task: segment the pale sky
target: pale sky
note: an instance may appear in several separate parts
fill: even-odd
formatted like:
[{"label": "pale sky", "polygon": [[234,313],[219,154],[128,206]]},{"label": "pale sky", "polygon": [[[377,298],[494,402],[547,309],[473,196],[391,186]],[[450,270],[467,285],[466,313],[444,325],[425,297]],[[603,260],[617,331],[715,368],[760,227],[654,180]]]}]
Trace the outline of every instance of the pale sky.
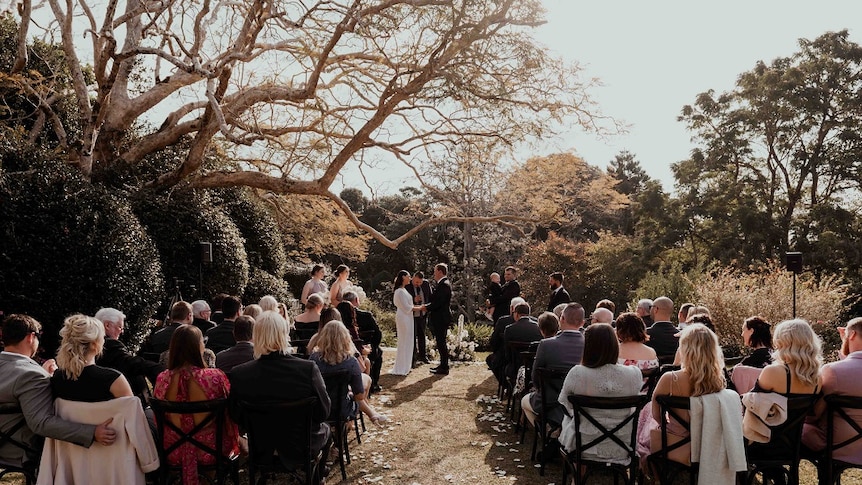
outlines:
[{"label": "pale sky", "polygon": [[[758,59],[770,62],[777,57],[788,56],[798,51],[798,38],[812,39],[827,31],[849,29],[851,40],[862,44],[862,2],[827,0],[818,1],[730,0],[719,2],[669,1],[605,1],[545,0],[548,23],[537,30],[537,38],[559,56],[580,63],[586,77],[599,77],[605,85],[592,93],[603,113],[629,124],[629,133],[600,140],[576,127],[558,140],[548,141],[545,152],[526,155],[543,155],[563,151],[574,151],[589,163],[604,168],[622,149],[632,152],[652,177],[660,180],[667,191],[674,190],[670,164],[686,158],[694,146],[683,124],[676,120],[683,106],[693,103],[697,94],[710,89],[720,92],[731,90],[739,74],[753,68]],[[406,174],[387,166],[387,171],[369,172],[371,185],[383,192],[393,192],[410,181]],[[361,181],[348,175],[345,180],[349,185],[360,185]]]}]

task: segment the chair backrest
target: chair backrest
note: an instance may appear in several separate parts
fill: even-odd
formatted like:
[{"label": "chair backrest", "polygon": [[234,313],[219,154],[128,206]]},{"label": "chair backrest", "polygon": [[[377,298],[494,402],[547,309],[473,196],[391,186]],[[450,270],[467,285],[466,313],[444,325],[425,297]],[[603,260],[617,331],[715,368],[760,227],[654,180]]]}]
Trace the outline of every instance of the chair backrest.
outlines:
[{"label": "chair backrest", "polygon": [[657,356],[657,357],[661,366],[666,365],[673,364],[673,363],[675,359],[675,354],[670,354],[668,355],[663,355]]},{"label": "chair backrest", "polygon": [[[650,401],[646,395],[641,395],[621,397],[602,397],[579,395],[569,395],[568,400],[572,404],[576,435],[576,460],[580,462],[583,452],[600,444],[607,441],[613,441],[627,454],[632,462],[637,462],[637,428],[638,418],[643,407]],[[619,421],[609,426],[606,419],[599,420],[593,414],[595,410],[626,410],[627,414],[621,417]],[[584,420],[593,425],[600,435],[587,443],[582,443],[581,427]],[[627,442],[622,440],[615,434],[628,425],[631,426]]]},{"label": "chair backrest", "polygon": [[[837,451],[857,443],[855,447],[858,451],[862,444],[862,418],[851,416],[848,410],[855,410],[857,415],[862,409],[862,399],[855,396],[829,394],[824,397],[827,407],[827,439],[826,443],[827,457],[832,458]],[[842,441],[835,443],[836,439],[840,439],[836,435],[837,427],[840,423],[836,417],[845,422],[846,426]],[[854,462],[862,465],[862,453],[850,453],[860,458]]]},{"label": "chair backrest", "polygon": [[[202,401],[179,402],[162,400],[153,398],[148,401],[155,416],[158,434],[157,447],[162,463],[168,463],[167,456],[184,444],[189,444],[215,457],[216,464],[220,467],[225,457],[221,450],[217,450],[199,440],[196,435],[207,426],[214,425],[216,433],[216,446],[220,446],[224,441],[224,434],[227,400],[224,398]],[[167,414],[186,415],[205,415],[190,431],[185,431],[168,419]],[[177,441],[167,448],[164,445],[165,429],[171,429],[178,437]]]},{"label": "chair backrest", "polygon": [[529,350],[525,351],[521,351],[519,355],[525,369],[524,388],[525,392],[529,390],[532,382],[532,370],[535,359],[536,354],[536,350]]},{"label": "chair backrest", "polygon": [[532,342],[516,341],[511,341],[506,344],[507,350],[508,348],[507,357],[516,370],[518,368],[523,364],[521,357],[521,352],[529,351]]},{"label": "chair backrest", "polygon": [[745,357],[741,356],[737,356],[735,357],[727,357],[724,359],[725,365],[725,367],[729,369],[735,366],[740,363],[743,359]]},{"label": "chair backrest", "polygon": [[[543,423],[560,426],[564,412],[562,406],[557,399],[561,390],[564,381],[570,369],[537,367],[537,372],[538,382],[535,383],[536,387],[540,391],[542,407],[538,414]],[[550,424],[547,420],[550,417],[554,418]]]},{"label": "chair backrest", "polygon": [[[691,407],[689,397],[670,396],[655,396],[654,398],[659,405],[661,416],[658,418],[661,424],[661,448],[656,454],[667,461],[671,452],[684,446],[691,442],[690,431],[690,420],[682,417],[680,410],[690,411]],[[669,419],[672,419],[680,425],[684,430],[684,436],[680,440],[669,444],[667,427]],[[668,419],[663,418],[667,415]]]},{"label": "chair backrest", "polygon": [[655,367],[648,369],[640,369],[644,383],[641,392],[645,394],[649,401],[651,400],[653,393],[661,373],[660,367]]},{"label": "chair backrest", "polygon": [[770,427],[771,435],[768,445],[770,460],[792,462],[798,462],[801,448],[802,432],[806,416],[812,411],[814,405],[819,398],[821,394],[794,396],[787,398],[787,418],[783,423]]},{"label": "chair backrest", "polygon": [[25,455],[37,456],[38,452],[32,448],[29,444],[21,441],[15,438],[15,434],[24,427],[26,426],[26,421],[19,405],[0,405],[0,415],[20,415],[18,419],[13,422],[6,430],[0,430],[0,449],[9,444],[24,451]]},{"label": "chair backrest", "polygon": [[291,333],[291,341],[298,340],[307,340],[311,338],[317,332],[319,328],[319,324],[315,323],[295,322],[293,331]]},{"label": "chair backrest", "polygon": [[277,453],[278,459],[283,463],[293,463],[304,466],[314,460],[315,451],[312,446],[313,435],[312,420],[314,410],[320,403],[315,396],[291,401],[274,401],[256,402],[242,401],[238,404],[241,410],[242,424],[248,434],[249,458],[256,466],[265,467],[271,466]]},{"label": "chair backrest", "polygon": [[343,416],[344,410],[343,408],[346,402],[350,380],[350,372],[346,369],[321,374],[323,379],[331,402],[330,413],[327,419],[329,421],[340,422],[344,420]]}]

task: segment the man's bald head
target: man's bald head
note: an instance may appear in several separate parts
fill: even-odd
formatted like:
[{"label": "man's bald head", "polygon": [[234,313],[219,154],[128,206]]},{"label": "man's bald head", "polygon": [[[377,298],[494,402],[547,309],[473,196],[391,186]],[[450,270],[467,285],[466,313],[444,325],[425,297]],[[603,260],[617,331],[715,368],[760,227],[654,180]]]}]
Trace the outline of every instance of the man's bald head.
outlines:
[{"label": "man's bald head", "polygon": [[670,321],[674,308],[673,300],[665,296],[654,299],[652,309],[653,315],[653,320],[657,322],[660,321]]},{"label": "man's bald head", "polygon": [[578,303],[569,303],[563,311],[561,322],[561,327],[563,330],[570,329],[578,329],[584,325],[585,313],[583,306]]}]

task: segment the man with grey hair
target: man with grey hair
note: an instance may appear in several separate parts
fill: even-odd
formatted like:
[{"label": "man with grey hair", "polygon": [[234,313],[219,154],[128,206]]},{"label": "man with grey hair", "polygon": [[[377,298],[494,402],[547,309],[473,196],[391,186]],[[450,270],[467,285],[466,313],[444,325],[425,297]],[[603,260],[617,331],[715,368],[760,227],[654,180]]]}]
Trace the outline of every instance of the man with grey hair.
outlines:
[{"label": "man with grey hair", "polygon": [[598,323],[602,323],[613,324],[613,313],[606,308],[598,308],[594,310],[591,316],[590,324]]},{"label": "man with grey hair", "polygon": [[489,368],[497,377],[500,383],[503,383],[503,368],[505,365],[505,354],[504,335],[506,327],[515,322],[512,313],[515,307],[520,304],[526,303],[524,299],[520,297],[516,297],[511,300],[509,311],[510,313],[499,318],[496,323],[489,341],[491,353],[485,360]]},{"label": "man with grey hair", "polygon": [[635,312],[643,321],[647,329],[654,323],[654,321],[651,315],[651,310],[654,303],[651,299],[642,299],[638,301]]},{"label": "man with grey hair", "polygon": [[653,302],[651,310],[651,315],[654,322],[651,326],[647,327],[647,333],[650,337],[645,344],[655,349],[658,358],[673,356],[676,352],[679,345],[679,329],[670,322],[674,308],[673,302],[669,297],[663,296],[658,298]]},{"label": "man with grey hair", "polygon": [[166,368],[162,365],[131,354],[122,342],[118,340],[123,331],[126,317],[121,311],[111,307],[99,309],[94,317],[102,322],[105,328],[105,340],[102,354],[96,360],[97,365],[114,369],[122,373],[128,381],[134,395],[139,397],[144,403],[151,387],[147,385],[147,378],[153,386],[159,374]]},{"label": "man with grey hair", "polygon": [[197,300],[192,302],[193,318],[193,325],[195,326],[205,335],[208,330],[216,326],[216,323],[210,320],[212,314],[210,305],[204,300]]}]

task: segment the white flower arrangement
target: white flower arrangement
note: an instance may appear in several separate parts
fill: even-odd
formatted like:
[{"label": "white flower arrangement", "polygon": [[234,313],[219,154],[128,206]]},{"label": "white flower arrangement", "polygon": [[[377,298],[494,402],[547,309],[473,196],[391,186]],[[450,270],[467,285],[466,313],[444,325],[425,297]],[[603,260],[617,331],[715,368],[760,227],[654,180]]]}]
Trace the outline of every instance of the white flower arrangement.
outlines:
[{"label": "white flower arrangement", "polygon": [[[471,362],[475,360],[475,355],[476,343],[469,340],[469,332],[463,328],[464,324],[464,315],[459,315],[457,326],[453,329],[447,329],[447,348],[449,352],[449,359],[452,361],[458,361]],[[436,340],[429,340],[429,348],[439,357],[436,346]]]}]

